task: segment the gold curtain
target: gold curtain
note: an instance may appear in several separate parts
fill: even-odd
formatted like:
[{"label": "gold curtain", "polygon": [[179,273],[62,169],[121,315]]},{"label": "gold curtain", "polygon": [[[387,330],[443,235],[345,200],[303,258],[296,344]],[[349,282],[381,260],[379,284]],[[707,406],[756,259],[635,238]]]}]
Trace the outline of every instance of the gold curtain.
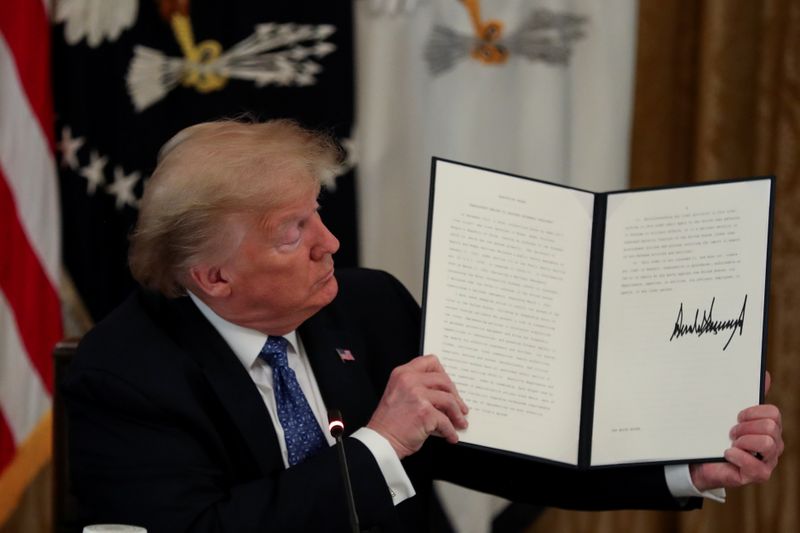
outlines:
[{"label": "gold curtain", "polygon": [[634,511],[591,513],[547,510],[529,533],[608,533],[612,532],[683,533],[791,533],[800,531],[800,453],[795,445],[800,425],[800,395],[796,393],[800,377],[800,330],[794,317],[800,314],[800,133],[800,0],[640,0],[636,85],[630,178],[634,187],[772,174],[777,175],[777,186],[769,314],[768,365],[774,379],[768,401],[782,407],[786,450],[772,479],[764,485],[729,490],[726,505],[707,502],[702,510],[685,513]]}]

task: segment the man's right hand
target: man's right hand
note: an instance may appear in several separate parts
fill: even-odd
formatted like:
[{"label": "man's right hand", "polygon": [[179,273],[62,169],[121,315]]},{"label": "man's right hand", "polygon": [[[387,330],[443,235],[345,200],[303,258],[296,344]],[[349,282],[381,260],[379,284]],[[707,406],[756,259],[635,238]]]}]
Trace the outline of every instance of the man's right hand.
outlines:
[{"label": "man's right hand", "polygon": [[412,454],[419,450],[429,435],[444,437],[450,444],[458,441],[457,429],[467,428],[466,416],[468,409],[440,362],[434,355],[424,355],[416,358],[404,365],[398,367],[393,370],[381,400],[367,427],[377,432],[388,440],[400,459]]}]

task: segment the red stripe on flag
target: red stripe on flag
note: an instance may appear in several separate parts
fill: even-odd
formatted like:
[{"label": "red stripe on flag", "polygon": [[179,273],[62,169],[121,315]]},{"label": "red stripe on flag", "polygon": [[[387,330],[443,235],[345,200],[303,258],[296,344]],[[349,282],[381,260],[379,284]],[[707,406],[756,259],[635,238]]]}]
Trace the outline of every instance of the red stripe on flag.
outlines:
[{"label": "red stripe on flag", "polygon": [[54,146],[54,125],[52,103],[50,88],[50,27],[47,14],[42,0],[3,0],[2,16],[0,16],[0,30],[8,44],[15,61],[19,78],[33,110],[39,121],[41,129],[48,140],[51,150]]},{"label": "red stripe on flag", "polygon": [[0,408],[0,473],[4,470],[6,466],[10,463],[14,456],[16,448],[11,431],[3,412]]},{"label": "red stripe on flag", "polygon": [[50,282],[20,223],[6,176],[0,166],[0,229],[0,250],[3,250],[4,260],[0,261],[0,286],[13,312],[23,344],[34,367],[39,374],[48,392],[52,395],[53,390],[52,349],[62,336],[60,313],[60,303],[55,289]]}]

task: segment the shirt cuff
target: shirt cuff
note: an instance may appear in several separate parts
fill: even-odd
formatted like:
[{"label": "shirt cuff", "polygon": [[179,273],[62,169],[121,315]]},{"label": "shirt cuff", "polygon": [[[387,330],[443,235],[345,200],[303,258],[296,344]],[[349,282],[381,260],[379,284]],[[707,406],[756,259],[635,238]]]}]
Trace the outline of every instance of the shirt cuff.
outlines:
[{"label": "shirt cuff", "polygon": [[664,470],[667,486],[673,497],[678,498],[701,497],[721,503],[725,503],[726,499],[726,493],[724,488],[712,489],[704,491],[700,491],[694,486],[691,477],[688,464],[680,464],[678,465],[665,465]]},{"label": "shirt cuff", "polygon": [[350,436],[362,442],[370,451],[376,460],[385,480],[395,506],[416,494],[415,490],[396,453],[387,440],[378,433],[371,429],[362,426]]}]

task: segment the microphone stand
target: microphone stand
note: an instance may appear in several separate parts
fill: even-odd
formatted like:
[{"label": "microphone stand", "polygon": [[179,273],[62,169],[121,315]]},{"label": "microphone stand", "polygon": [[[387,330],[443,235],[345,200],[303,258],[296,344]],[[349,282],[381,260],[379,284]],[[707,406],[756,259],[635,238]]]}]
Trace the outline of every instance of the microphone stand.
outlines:
[{"label": "microphone stand", "polygon": [[341,414],[338,410],[330,410],[328,414],[329,422],[329,431],[335,440],[338,453],[342,479],[344,483],[350,523],[352,532],[355,533],[360,533],[360,527],[355,505],[348,467],[342,438],[344,429],[344,425]]}]

